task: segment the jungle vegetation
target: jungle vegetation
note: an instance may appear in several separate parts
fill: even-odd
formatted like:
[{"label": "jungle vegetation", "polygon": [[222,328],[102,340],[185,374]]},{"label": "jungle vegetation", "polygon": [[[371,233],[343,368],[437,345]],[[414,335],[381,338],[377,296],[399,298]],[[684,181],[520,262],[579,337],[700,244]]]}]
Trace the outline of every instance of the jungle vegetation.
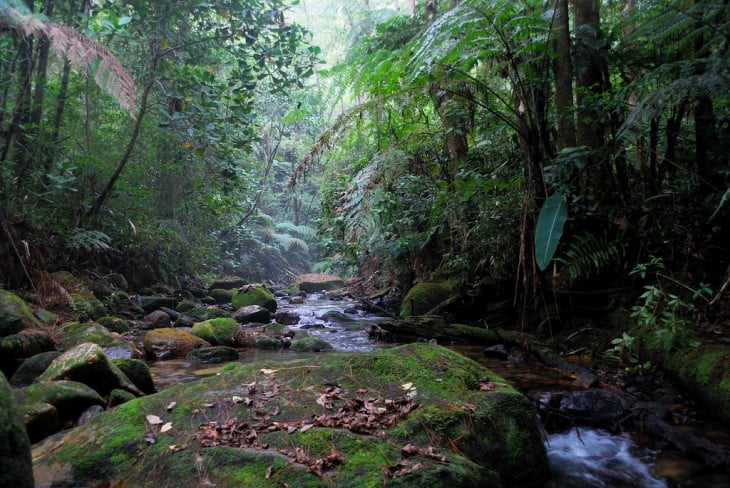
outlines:
[{"label": "jungle vegetation", "polygon": [[594,307],[618,293],[637,318],[673,340],[683,337],[659,318],[665,313],[684,324],[724,311],[730,274],[730,169],[726,142],[730,137],[730,6],[727,0],[544,0],[382,1],[186,0],[180,1],[2,0],[0,42],[0,282],[7,287],[29,286],[36,274],[55,269],[120,271],[137,287],[174,276],[230,273],[280,282],[306,269],[358,276],[404,290],[419,281],[448,281],[462,298],[465,312],[476,318],[492,303],[505,302],[517,324],[528,325],[559,317],[589,296]]}]

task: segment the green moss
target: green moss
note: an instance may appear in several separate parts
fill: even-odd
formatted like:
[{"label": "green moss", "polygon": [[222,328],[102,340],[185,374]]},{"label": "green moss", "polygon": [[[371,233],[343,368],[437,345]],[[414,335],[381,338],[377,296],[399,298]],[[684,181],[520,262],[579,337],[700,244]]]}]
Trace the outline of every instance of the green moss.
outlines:
[{"label": "green moss", "polygon": [[109,316],[105,316],[98,319],[97,320],[98,323],[103,326],[111,332],[122,333],[128,332],[130,328],[128,324],[125,320],[118,317]]},{"label": "green moss", "polygon": [[214,318],[195,324],[190,332],[194,335],[203,339],[213,345],[236,346],[236,341],[235,337],[238,330],[238,324],[231,318]]},{"label": "green moss", "polygon": [[450,290],[449,286],[439,283],[419,283],[412,287],[408,292],[404,298],[401,308],[400,316],[404,318],[416,315],[423,315],[448,298],[450,294]]},{"label": "green moss", "polygon": [[233,306],[237,309],[243,307],[253,305],[258,305],[269,309],[272,313],[276,311],[276,302],[274,294],[263,285],[256,285],[245,288],[242,290],[236,290],[233,292],[232,301]]},{"label": "green moss", "polygon": [[292,350],[300,352],[318,352],[325,351],[334,349],[331,345],[324,340],[318,337],[303,337],[305,338],[298,339],[292,342],[291,346],[290,346]]},{"label": "green moss", "polygon": [[9,291],[0,289],[0,337],[14,334],[26,328],[35,328],[42,329],[43,327],[39,320],[33,315],[28,306],[21,298]]},{"label": "green moss", "polygon": [[238,364],[236,363],[231,363],[224,365],[221,369],[221,373],[229,372],[230,371],[238,367]]}]

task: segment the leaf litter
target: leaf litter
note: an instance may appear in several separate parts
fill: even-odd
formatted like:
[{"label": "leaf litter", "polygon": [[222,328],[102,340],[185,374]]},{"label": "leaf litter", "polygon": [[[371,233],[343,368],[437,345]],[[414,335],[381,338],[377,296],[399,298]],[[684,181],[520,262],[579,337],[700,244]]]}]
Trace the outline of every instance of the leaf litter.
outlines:
[{"label": "leaf litter", "polygon": [[[245,405],[252,408],[249,421],[239,420],[235,417],[222,421],[213,420],[200,425],[197,435],[198,442],[204,447],[226,446],[242,448],[269,449],[269,445],[261,440],[260,434],[281,431],[291,434],[297,432],[304,433],[315,427],[343,429],[356,433],[384,438],[386,429],[393,426],[418,407],[411,392],[415,390],[411,384],[402,385],[403,395],[394,399],[383,399],[380,395],[366,397],[369,389],[357,389],[357,398],[347,398],[343,396],[341,387],[335,383],[327,383],[318,392],[315,402],[323,411],[308,418],[284,421],[271,420],[279,414],[279,406],[267,409],[266,404],[281,393],[278,384],[273,380],[267,391],[258,391],[255,384],[247,385],[247,394],[256,398],[234,396],[219,402]],[[276,449],[291,461],[305,465],[310,472],[322,477],[330,470],[346,460],[334,447],[328,455],[318,457],[310,455],[299,446]],[[418,447],[412,444],[408,444],[402,448],[403,457],[396,465],[387,468],[385,474],[391,478],[407,475],[423,467],[423,463],[415,462],[409,458],[417,456],[441,463],[448,463],[444,456],[436,454],[433,447]],[[274,370],[260,370],[270,378],[275,381]],[[272,473],[267,469],[267,479]]]}]

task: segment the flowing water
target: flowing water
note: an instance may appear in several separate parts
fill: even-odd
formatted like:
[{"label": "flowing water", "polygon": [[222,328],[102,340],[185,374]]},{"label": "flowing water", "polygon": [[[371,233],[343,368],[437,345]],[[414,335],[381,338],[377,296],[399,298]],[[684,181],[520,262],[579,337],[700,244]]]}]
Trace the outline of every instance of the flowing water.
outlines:
[{"label": "flowing water", "polygon": [[[645,488],[679,488],[690,487],[717,488],[730,486],[730,474],[706,469],[702,464],[673,452],[657,452],[645,446],[639,446],[628,434],[620,435],[593,428],[577,427],[568,431],[545,434],[545,442],[553,475],[546,485],[552,488],[630,487]],[[310,295],[302,305],[292,305],[284,301],[279,302],[279,310],[293,312],[300,317],[299,323],[288,327],[295,330],[303,329],[313,336],[318,336],[330,343],[335,351],[364,352],[393,345],[369,341],[367,333],[373,323],[383,318],[360,312],[352,313],[356,303],[349,300],[330,300],[322,295]],[[541,365],[488,359],[483,357],[483,346],[455,346],[453,349],[480,362],[507,380],[516,388],[527,395],[539,391],[562,390],[570,388],[573,378]],[[222,366],[213,367],[185,360],[171,360],[152,363],[150,367],[159,389],[167,385],[196,379],[216,374]],[[243,349],[238,361],[247,362],[271,359],[279,362],[302,358],[313,353],[298,353],[286,350],[274,351]],[[328,321],[323,317],[328,311],[346,315],[351,321]],[[727,434],[721,427],[712,426],[718,435],[723,436]],[[730,445],[730,435],[721,439]]]}]

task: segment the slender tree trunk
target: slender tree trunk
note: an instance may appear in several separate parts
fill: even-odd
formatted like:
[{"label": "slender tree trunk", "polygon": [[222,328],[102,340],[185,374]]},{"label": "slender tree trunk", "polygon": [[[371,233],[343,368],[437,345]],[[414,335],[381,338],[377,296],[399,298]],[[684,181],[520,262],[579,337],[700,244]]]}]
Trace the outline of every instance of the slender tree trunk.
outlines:
[{"label": "slender tree trunk", "polygon": [[[50,50],[50,38],[44,34],[39,40],[38,51],[38,60],[34,92],[33,97],[33,105],[30,119],[31,123],[37,126],[41,123],[43,111],[47,76],[48,59]],[[54,5],[53,0],[47,0],[43,13],[49,17],[53,15]]]},{"label": "slender tree trunk", "polygon": [[555,80],[555,95],[557,130],[556,144],[559,151],[567,147],[576,147],[576,139],[574,115],[573,82],[573,72],[571,56],[568,5],[568,0],[554,0],[555,14],[553,21],[553,44],[555,51],[555,58],[553,64],[553,72]]},{"label": "slender tree trunk", "polygon": [[[697,177],[699,186],[704,187],[709,186],[709,167],[711,154],[716,142],[715,123],[715,117],[712,99],[706,95],[702,95],[696,98],[694,110],[695,134],[695,160]],[[699,35],[695,41],[694,48],[696,58],[701,58],[705,56],[705,41],[704,36]],[[702,75],[706,71],[704,63],[696,63],[695,74]],[[696,21],[696,26],[698,29],[702,27],[703,19],[701,18]],[[695,0],[696,5],[699,0]]]},{"label": "slender tree trunk", "polygon": [[601,60],[597,56],[595,46],[600,36],[600,0],[573,0],[576,47],[574,54],[576,66],[577,102],[578,108],[576,141],[578,145],[585,146],[597,150],[601,148],[603,143],[603,130],[599,122],[600,115],[597,111],[595,101],[591,100],[592,96],[602,92]]}]

